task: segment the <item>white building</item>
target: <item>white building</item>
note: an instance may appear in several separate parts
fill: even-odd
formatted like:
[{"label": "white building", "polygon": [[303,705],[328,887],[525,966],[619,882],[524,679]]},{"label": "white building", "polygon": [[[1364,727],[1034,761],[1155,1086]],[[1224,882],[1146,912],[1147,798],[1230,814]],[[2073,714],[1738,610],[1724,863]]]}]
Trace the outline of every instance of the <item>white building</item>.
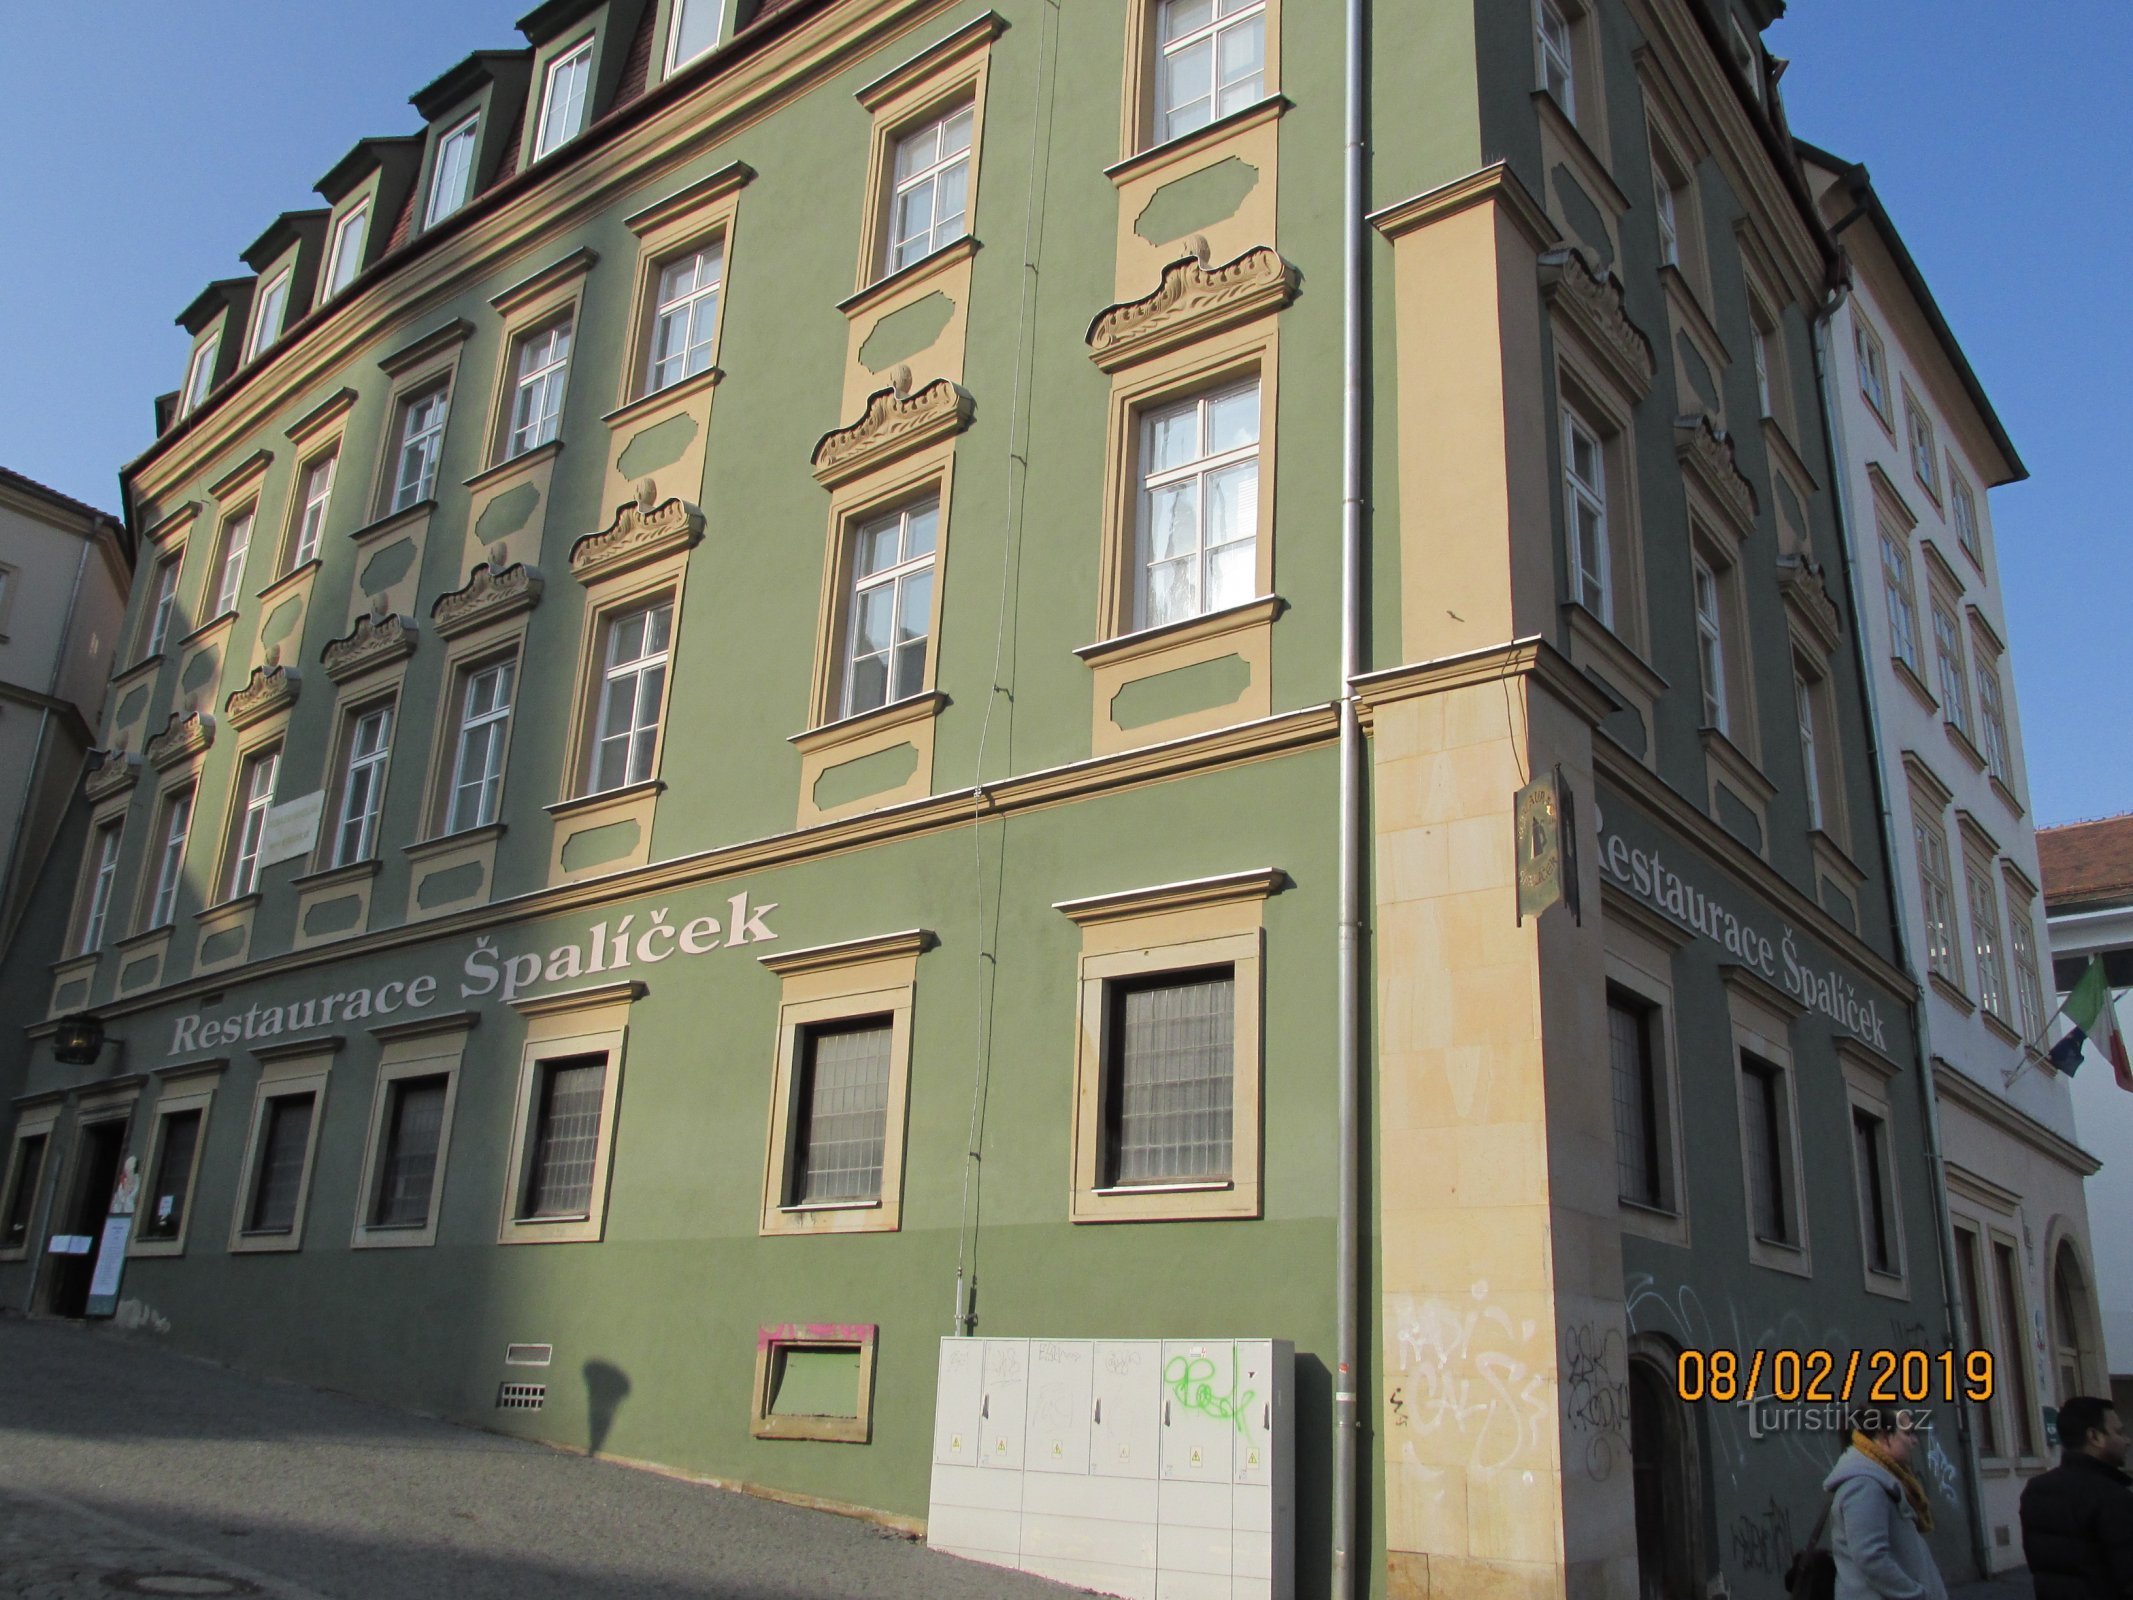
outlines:
[{"label": "white building", "polygon": [[[2062,997],[2097,955],[2103,959],[2122,1030],[2133,1026],[2133,1011],[2123,992],[2133,986],[2133,814],[2121,816],[2038,831],[2038,840],[2055,973],[2054,986]],[[2105,1156],[2104,1166],[2088,1183],[2096,1221],[2092,1233],[2093,1266],[2112,1396],[2123,1413],[2133,1416],[2133,1159],[2116,1159],[2119,1152],[2133,1151],[2133,1097],[2119,1087],[2108,1064],[2091,1048],[2072,1082],[2075,1107],[2087,1145]]]},{"label": "white building", "polygon": [[100,716],[115,642],[130,589],[132,558],[126,534],[115,517],[0,467],[0,951],[10,942],[39,869],[74,798]]},{"label": "white building", "polygon": [[[1969,1347],[1993,1352],[1998,1383],[1992,1400],[1968,1408],[1966,1460],[1978,1474],[1986,1557],[1994,1569],[2021,1563],[2017,1502],[2023,1481],[2052,1463],[2058,1400],[2104,1383],[2084,1180],[2098,1164],[2077,1141],[2070,1089],[2041,1054],[2047,1020],[2038,862],[1987,492],[2027,473],[1864,169],[1803,146],[1809,181],[1850,262],[1853,286],[1832,319],[1824,359],[1876,727],[1881,782],[1900,893],[1901,945],[1921,993],[1921,1054],[1930,1057],[1943,1156],[1951,1281],[1929,1291],[1951,1294]],[[1813,740],[1818,686],[1803,676],[1798,685],[1803,740]]]}]

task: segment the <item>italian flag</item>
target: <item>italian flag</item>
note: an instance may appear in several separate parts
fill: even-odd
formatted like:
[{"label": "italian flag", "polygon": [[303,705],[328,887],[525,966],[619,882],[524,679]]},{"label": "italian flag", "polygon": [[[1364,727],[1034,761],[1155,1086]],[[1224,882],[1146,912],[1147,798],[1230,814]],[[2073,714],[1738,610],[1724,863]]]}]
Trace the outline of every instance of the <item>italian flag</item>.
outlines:
[{"label": "italian flag", "polygon": [[2118,1085],[2133,1092],[2133,1059],[2129,1059],[2127,1041],[2117,1022],[2113,992],[2106,978],[2102,959],[2093,956],[2086,970],[2069,993],[2061,1009],[2073,1027],[2071,1032],[2051,1049],[2050,1058],[2056,1069],[2071,1075],[2081,1062],[2084,1043],[2091,1042],[2111,1061]]}]

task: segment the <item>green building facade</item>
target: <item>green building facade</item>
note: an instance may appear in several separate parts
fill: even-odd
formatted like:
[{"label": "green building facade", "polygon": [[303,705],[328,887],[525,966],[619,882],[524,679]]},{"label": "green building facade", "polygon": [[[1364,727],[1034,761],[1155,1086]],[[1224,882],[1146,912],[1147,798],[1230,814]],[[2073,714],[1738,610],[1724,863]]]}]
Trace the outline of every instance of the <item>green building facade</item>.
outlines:
[{"label": "green building facade", "polygon": [[[1768,1593],[1813,1520],[1829,1436],[1677,1390],[1705,1353],[1950,1347],[1927,1128],[1890,908],[1814,351],[1837,256],[1800,179],[1759,35],[1774,5],[1665,0],[1370,5],[1364,674],[1342,673],[1342,29],[1301,0],[741,0],[551,0],[522,21],[526,49],[476,54],[414,96],[423,132],[363,142],[184,315],[194,359],[122,484],[143,557],[75,850],[54,861],[12,967],[0,1300],[39,1315],[101,1314],[175,1347],[503,1430],[917,1525],[927,1517],[940,1337],[1274,1338],[1296,1346],[1297,1594],[1329,1592],[1337,1390],[1360,1390],[1357,1568],[1372,1595]],[[1342,698],[1365,729],[1360,1372],[1336,1374]],[[1939,1404],[1927,1474],[1951,1571],[1969,1560],[1958,1408]],[[1518,795],[1561,824],[1554,872]]]}]

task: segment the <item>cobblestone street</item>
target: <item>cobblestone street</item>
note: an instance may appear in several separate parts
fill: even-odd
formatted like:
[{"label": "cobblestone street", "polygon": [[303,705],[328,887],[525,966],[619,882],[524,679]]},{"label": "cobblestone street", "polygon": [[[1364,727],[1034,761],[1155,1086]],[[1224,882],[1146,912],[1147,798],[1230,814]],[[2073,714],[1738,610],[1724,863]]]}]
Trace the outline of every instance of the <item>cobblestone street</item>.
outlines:
[{"label": "cobblestone street", "polygon": [[84,1327],[3,1319],[0,1334],[0,1596],[55,1600],[122,1595],[266,1595],[298,1600],[450,1595],[456,1600],[601,1596],[631,1600],[1039,1600],[1076,1591],[945,1557],[856,1520],[782,1505],[381,1409],[348,1398],[253,1379]]}]

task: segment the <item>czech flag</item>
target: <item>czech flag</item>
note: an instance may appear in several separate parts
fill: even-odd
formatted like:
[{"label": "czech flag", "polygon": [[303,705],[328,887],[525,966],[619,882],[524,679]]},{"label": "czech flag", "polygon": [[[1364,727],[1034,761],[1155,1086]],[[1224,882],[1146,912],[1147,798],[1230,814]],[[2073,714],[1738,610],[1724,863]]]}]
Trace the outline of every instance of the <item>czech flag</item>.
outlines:
[{"label": "czech flag", "polygon": [[2084,1044],[2091,1042],[2111,1061],[2118,1085],[2133,1092],[2133,1059],[2129,1059],[2127,1043],[2117,1021],[2113,992],[2106,978],[2102,959],[2094,956],[2061,1008],[2073,1028],[2049,1053],[2053,1067],[2071,1076],[2081,1063]]}]

